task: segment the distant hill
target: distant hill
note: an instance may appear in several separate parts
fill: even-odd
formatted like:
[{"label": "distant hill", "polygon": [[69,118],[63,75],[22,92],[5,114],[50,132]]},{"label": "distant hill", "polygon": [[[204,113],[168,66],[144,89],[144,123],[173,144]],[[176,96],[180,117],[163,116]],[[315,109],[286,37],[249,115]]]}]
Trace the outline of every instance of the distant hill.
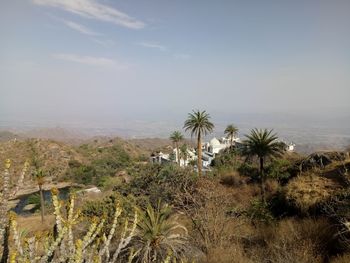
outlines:
[{"label": "distant hill", "polygon": [[8,131],[0,131],[0,142],[4,142],[18,138],[20,137],[16,134],[12,132]]},{"label": "distant hill", "polygon": [[[142,139],[130,139],[127,141],[136,147],[144,150],[148,152],[149,153],[151,153],[155,151],[170,152],[173,146],[173,142],[169,139],[157,138],[146,138]],[[183,144],[184,143],[191,146],[191,147],[195,147],[195,143],[192,142],[188,140],[184,140]]]},{"label": "distant hill", "polygon": [[77,144],[81,143],[84,139],[88,138],[86,135],[80,132],[69,130],[60,127],[57,127],[53,128],[38,128],[23,132],[20,135],[25,138],[49,139],[64,142],[73,144]]},{"label": "distant hill", "polygon": [[[42,169],[47,172],[47,182],[56,181],[64,176],[69,166],[69,162],[72,160],[76,160],[80,162],[84,162],[84,157],[77,152],[73,147],[64,143],[45,139],[28,139],[24,140],[13,140],[0,143],[0,154],[1,170],[2,170],[5,159],[12,159],[11,174],[11,182],[15,183],[22,169],[25,162],[26,161],[32,162],[35,155],[36,156]],[[31,171],[29,171],[25,182],[29,184],[33,184],[32,179],[30,175]]]}]

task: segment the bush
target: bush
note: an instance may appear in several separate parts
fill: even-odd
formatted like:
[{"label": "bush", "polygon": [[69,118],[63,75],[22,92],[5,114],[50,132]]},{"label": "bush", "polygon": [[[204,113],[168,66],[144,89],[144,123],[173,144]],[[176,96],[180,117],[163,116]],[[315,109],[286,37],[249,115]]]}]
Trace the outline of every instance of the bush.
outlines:
[{"label": "bush", "polygon": [[237,172],[226,172],[221,175],[220,182],[225,185],[230,186],[236,187],[240,186],[245,183],[244,182]]},{"label": "bush", "polygon": [[255,181],[258,181],[260,176],[257,167],[254,166],[246,162],[244,162],[237,169],[241,176],[247,176],[251,178]]},{"label": "bush", "polygon": [[266,170],[267,176],[267,177],[275,179],[284,184],[285,183],[286,183],[291,176],[291,174],[290,170],[292,169],[292,165],[291,162],[285,159],[274,159],[269,165]]},{"label": "bush", "polygon": [[80,165],[76,164],[75,163],[73,167],[71,166],[69,170],[67,172],[67,177],[71,179],[78,183],[85,184],[91,184],[95,183],[96,177],[96,171],[94,168],[94,167],[81,164]]},{"label": "bush", "polygon": [[133,175],[132,181],[125,185],[115,186],[114,190],[125,196],[132,195],[138,198],[141,203],[147,198],[155,207],[159,199],[170,204],[174,204],[176,195],[182,192],[186,189],[190,189],[193,185],[197,177],[191,169],[183,169],[174,164],[170,164],[165,166],[156,165],[152,164],[152,165],[141,166],[134,168],[132,172],[128,172]]},{"label": "bush", "polygon": [[269,209],[269,207],[268,203],[264,202],[259,199],[254,199],[251,201],[251,205],[246,212],[246,214],[250,220],[254,223],[271,223],[274,219],[273,215]]}]

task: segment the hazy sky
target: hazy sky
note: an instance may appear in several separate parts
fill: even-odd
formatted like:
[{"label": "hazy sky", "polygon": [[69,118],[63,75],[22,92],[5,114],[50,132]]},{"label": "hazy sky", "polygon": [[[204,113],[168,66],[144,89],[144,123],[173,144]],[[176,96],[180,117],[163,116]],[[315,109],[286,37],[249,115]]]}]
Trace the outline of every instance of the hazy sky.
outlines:
[{"label": "hazy sky", "polygon": [[273,113],[306,114],[350,116],[350,1],[326,0],[255,0],[228,1],[193,0],[2,0],[0,6],[0,120],[68,122],[90,121],[113,122],[117,120],[150,120],[183,119],[191,109],[206,109],[215,116],[234,116],[238,114]]}]

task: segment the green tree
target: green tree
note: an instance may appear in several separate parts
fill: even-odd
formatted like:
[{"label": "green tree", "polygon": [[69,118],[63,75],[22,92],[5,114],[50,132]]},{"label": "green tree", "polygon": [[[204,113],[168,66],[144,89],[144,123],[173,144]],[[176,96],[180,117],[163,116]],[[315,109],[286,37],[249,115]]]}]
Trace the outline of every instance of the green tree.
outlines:
[{"label": "green tree", "polygon": [[183,160],[184,160],[184,166],[185,166],[188,156],[188,148],[187,144],[183,144],[180,148],[180,155]]},{"label": "green tree", "polygon": [[233,140],[236,135],[237,135],[238,129],[235,125],[231,124],[227,126],[224,132],[227,136],[228,139],[230,139],[230,145],[232,148],[233,144]]},{"label": "green tree", "polygon": [[193,112],[188,114],[188,119],[185,121],[184,126],[185,131],[190,131],[191,133],[191,137],[196,134],[197,138],[197,153],[198,161],[197,159],[198,169],[198,175],[201,176],[202,172],[202,148],[201,141],[202,135],[207,135],[207,134],[212,132],[214,128],[214,124],[210,121],[210,115],[205,111],[193,110]]},{"label": "green tree", "polygon": [[256,156],[259,161],[259,176],[261,188],[262,199],[265,203],[265,183],[264,164],[267,159],[276,157],[281,156],[284,151],[282,144],[276,139],[278,139],[277,135],[272,133],[272,130],[262,129],[253,129],[249,135],[246,135],[246,140],[243,141],[244,147],[243,154],[249,158]]},{"label": "green tree", "polygon": [[184,136],[182,135],[180,131],[175,131],[170,135],[170,139],[174,144],[176,148],[176,161],[180,166],[180,159],[179,142],[180,142],[184,140]]},{"label": "green tree", "polygon": [[43,192],[43,186],[45,182],[45,174],[43,170],[41,169],[36,169],[34,172],[34,176],[36,180],[37,184],[39,188],[40,196],[41,214],[41,219],[42,223],[44,222],[45,206],[45,202]]}]

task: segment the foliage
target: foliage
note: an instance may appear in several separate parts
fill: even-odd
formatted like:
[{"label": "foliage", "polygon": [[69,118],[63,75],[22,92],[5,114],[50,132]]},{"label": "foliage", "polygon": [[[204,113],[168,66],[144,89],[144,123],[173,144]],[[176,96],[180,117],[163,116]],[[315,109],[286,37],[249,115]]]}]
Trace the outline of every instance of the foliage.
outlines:
[{"label": "foliage", "polygon": [[265,130],[257,129],[253,129],[249,135],[246,135],[247,139],[243,141],[244,145],[244,149],[243,154],[249,158],[256,156],[261,159],[271,158],[281,156],[284,150],[284,149],[281,143],[277,141],[278,138],[276,134],[272,134],[272,130],[263,129]]},{"label": "foliage", "polygon": [[[51,235],[45,236],[41,238],[36,236],[28,237],[27,240],[28,245],[24,245],[24,241],[19,234],[17,227],[16,215],[11,213],[10,220],[10,224],[14,246],[10,248],[10,252],[11,262],[71,262],[72,259],[75,262],[120,262],[121,259],[131,240],[135,234],[138,221],[138,214],[135,212],[134,218],[132,224],[125,220],[125,226],[120,234],[119,243],[111,245],[111,241],[115,235],[117,226],[118,220],[123,211],[118,202],[115,206],[115,210],[113,220],[108,232],[104,232],[104,228],[106,220],[102,218],[98,221],[97,219],[93,219],[85,234],[80,238],[74,236],[73,227],[77,225],[81,219],[80,213],[74,211],[75,203],[75,198],[72,194],[66,209],[66,217],[62,211],[62,206],[58,196],[58,191],[53,188],[52,194],[55,218],[55,232]],[[129,255],[129,263],[136,254],[130,250]],[[38,244],[45,243],[45,248],[43,251]],[[102,241],[97,237],[102,236]]]},{"label": "foliage", "polygon": [[176,148],[178,159],[176,160],[180,165],[180,155],[179,144],[184,138],[184,137],[181,133],[180,131],[175,131],[170,135],[170,139],[174,144]]},{"label": "foliage", "polygon": [[74,162],[72,165],[70,162],[70,168],[68,172],[67,173],[68,178],[72,179],[75,182],[83,184],[92,184],[96,183],[97,179],[97,174],[96,170],[93,166],[80,164],[81,163]]},{"label": "foliage", "polygon": [[292,165],[290,161],[286,159],[274,159],[266,169],[267,177],[275,179],[283,183],[287,182],[290,177],[291,177],[291,173]]},{"label": "foliage", "polygon": [[284,151],[284,147],[283,144],[277,141],[278,138],[276,134],[272,134],[272,130],[263,129],[265,130],[257,129],[253,129],[250,134],[251,135],[246,135],[247,139],[243,143],[244,147],[243,149],[243,153],[248,159],[256,156],[259,160],[259,172],[261,187],[261,192],[262,198],[265,202],[265,182],[266,176],[264,172],[264,164],[267,159],[271,159],[275,157],[281,156]]},{"label": "foliage", "polygon": [[172,164],[169,164],[165,166],[158,165],[152,164],[154,165],[141,166],[139,171],[134,171],[134,175],[132,179],[128,184],[120,186],[116,186],[114,190],[125,196],[131,195],[137,197],[140,205],[144,204],[145,199],[147,199],[154,205],[156,205],[159,199],[166,203],[174,204],[176,193],[185,191],[193,186],[196,179],[191,169],[184,169]]},{"label": "foliage", "polygon": [[247,162],[243,162],[238,168],[237,170],[241,176],[247,176],[251,178],[255,181],[257,181],[259,178],[259,172],[256,166],[253,165]]},{"label": "foliage", "polygon": [[251,222],[264,223],[271,223],[274,219],[274,218],[270,210],[269,211],[269,207],[268,203],[265,202],[260,200],[261,199],[254,199],[251,201],[251,205],[249,208],[246,212],[246,215],[253,221]]},{"label": "foliage", "polygon": [[87,184],[93,184],[103,186],[108,177],[112,177],[115,176],[116,172],[125,169],[133,165],[131,156],[119,145],[114,145],[109,147],[95,148],[83,143],[79,148],[79,150],[89,157],[94,156],[89,163],[83,163],[73,160],[69,162],[69,169],[67,172],[66,176],[70,179],[78,183]]},{"label": "foliage", "polygon": [[210,115],[205,111],[198,111],[200,110],[194,111],[193,109],[193,112],[188,114],[188,117],[184,124],[184,127],[185,131],[190,131],[191,135],[191,137],[196,134],[197,138],[197,153],[198,157],[197,160],[198,174],[200,177],[202,170],[202,156],[201,152],[202,152],[201,138],[202,136],[212,132],[214,128],[214,124],[210,121]]},{"label": "foliage", "polygon": [[231,146],[233,145],[233,140],[236,135],[237,135],[238,129],[235,125],[231,124],[227,126],[224,132],[230,140]]},{"label": "foliage", "polygon": [[140,220],[138,223],[137,233],[132,245],[141,252],[137,256],[137,261],[146,263],[151,262],[161,262],[165,260],[170,252],[174,259],[180,259],[184,258],[184,254],[188,247],[187,238],[187,228],[176,222],[175,218],[171,218],[171,208],[167,205],[161,205],[160,200],[155,208],[148,204],[145,212],[140,212]]},{"label": "foliage", "polygon": [[237,161],[237,151],[231,148],[220,152],[220,153],[216,155],[214,160],[212,161],[211,166],[212,166],[219,169],[223,168],[227,168],[232,167],[230,168],[235,168],[238,162]]}]

